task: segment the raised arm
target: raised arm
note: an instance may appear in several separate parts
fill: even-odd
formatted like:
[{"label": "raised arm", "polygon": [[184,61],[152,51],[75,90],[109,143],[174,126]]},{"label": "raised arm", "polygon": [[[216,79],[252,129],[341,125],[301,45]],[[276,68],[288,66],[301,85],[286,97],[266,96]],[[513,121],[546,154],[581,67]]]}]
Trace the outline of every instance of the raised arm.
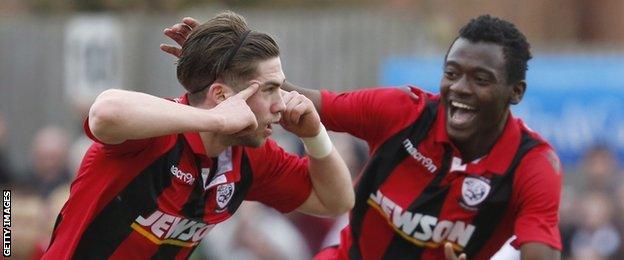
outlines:
[{"label": "raised arm", "polygon": [[284,100],[286,107],[280,122],[285,129],[301,138],[304,144],[306,152],[310,157],[308,169],[313,188],[308,198],[297,210],[309,214],[328,216],[336,216],[347,212],[354,206],[355,198],[349,170],[329,138],[325,129],[320,122],[320,118],[310,99],[295,91],[284,93]]},{"label": "raised arm", "polygon": [[246,103],[246,99],[257,91],[259,85],[255,84],[247,89],[227,99],[212,109],[202,109],[170,101],[144,93],[114,89],[106,90],[99,95],[90,109],[88,122],[90,130],[97,139],[106,144],[119,144],[126,140],[141,139],[183,132],[208,132],[235,133],[248,128],[255,128],[257,124],[254,114]]},{"label": "raised arm", "polygon": [[545,244],[541,243],[527,243],[522,245],[520,249],[521,255],[521,260],[556,260],[561,259],[561,255],[560,251],[556,250]]}]

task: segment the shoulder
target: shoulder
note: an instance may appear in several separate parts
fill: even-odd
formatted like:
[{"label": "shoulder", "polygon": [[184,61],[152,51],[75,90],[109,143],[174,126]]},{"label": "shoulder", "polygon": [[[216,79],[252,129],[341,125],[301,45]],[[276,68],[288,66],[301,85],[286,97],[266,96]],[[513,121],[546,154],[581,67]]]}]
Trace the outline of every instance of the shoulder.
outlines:
[{"label": "shoulder", "polygon": [[540,143],[530,150],[522,159],[516,171],[516,176],[514,182],[515,190],[521,193],[525,193],[538,189],[549,189],[555,193],[560,192],[563,175],[563,168],[559,158],[552,146],[536,132],[527,127],[521,120],[518,120],[522,127],[522,131],[526,133],[532,138]]},{"label": "shoulder", "polygon": [[322,99],[324,104],[330,105],[334,102],[345,101],[360,102],[364,103],[369,102],[391,102],[394,104],[420,104],[427,96],[432,97],[436,95],[427,92],[417,87],[406,85],[404,86],[376,87],[372,88],[365,88],[352,91],[338,93],[326,90],[321,90]]}]

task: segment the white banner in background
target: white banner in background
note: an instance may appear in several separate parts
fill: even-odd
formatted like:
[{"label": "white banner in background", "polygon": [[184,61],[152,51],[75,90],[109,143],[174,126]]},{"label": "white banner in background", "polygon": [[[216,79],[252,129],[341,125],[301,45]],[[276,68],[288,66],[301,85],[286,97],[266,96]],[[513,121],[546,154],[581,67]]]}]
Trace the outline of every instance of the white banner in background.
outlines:
[{"label": "white banner in background", "polygon": [[66,95],[68,100],[88,102],[105,89],[114,88],[122,88],[123,73],[122,62],[123,43],[122,34],[122,23],[112,16],[77,16],[69,20],[66,26],[64,53]]}]

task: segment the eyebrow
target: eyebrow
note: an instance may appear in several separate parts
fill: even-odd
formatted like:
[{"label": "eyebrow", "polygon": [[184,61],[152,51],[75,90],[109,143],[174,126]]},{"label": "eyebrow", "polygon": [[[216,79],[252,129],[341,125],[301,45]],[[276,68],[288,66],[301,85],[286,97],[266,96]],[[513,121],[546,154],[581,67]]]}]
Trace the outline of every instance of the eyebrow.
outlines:
[{"label": "eyebrow", "polygon": [[273,80],[268,81],[264,83],[263,82],[263,87],[279,87],[283,85],[286,81],[286,79],[284,79],[281,83],[277,81]]},{"label": "eyebrow", "polygon": [[[494,78],[494,79],[498,79],[498,78],[495,72],[490,70],[483,67],[476,67],[471,70],[477,73],[485,73]],[[447,60],[444,64],[443,67],[445,67],[448,65],[454,66],[457,67],[461,67],[457,62],[450,60],[452,61]]]}]

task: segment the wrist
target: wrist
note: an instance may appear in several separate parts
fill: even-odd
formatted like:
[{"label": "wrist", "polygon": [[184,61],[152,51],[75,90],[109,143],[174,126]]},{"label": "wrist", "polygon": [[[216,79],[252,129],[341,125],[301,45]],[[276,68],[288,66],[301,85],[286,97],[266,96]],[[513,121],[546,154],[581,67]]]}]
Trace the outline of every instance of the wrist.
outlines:
[{"label": "wrist", "polygon": [[304,145],[306,153],[310,156],[314,158],[319,159],[323,158],[327,156],[331,153],[333,149],[333,145],[324,126],[321,123],[320,130],[318,134],[312,137],[304,137],[300,138]]},{"label": "wrist", "polygon": [[196,117],[199,118],[205,118],[205,121],[201,120],[195,120],[195,122],[202,124],[200,132],[207,132],[222,133],[226,130],[227,119],[223,115],[216,113],[212,110],[205,110],[201,109],[201,113],[203,113],[203,117]]}]

